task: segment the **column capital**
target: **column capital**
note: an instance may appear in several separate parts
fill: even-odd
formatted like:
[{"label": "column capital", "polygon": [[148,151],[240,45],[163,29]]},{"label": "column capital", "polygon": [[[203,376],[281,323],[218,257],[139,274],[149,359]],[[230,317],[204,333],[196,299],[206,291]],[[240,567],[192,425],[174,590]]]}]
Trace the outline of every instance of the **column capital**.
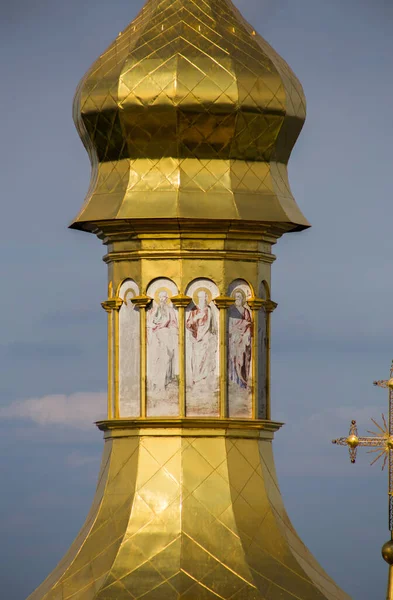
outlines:
[{"label": "column capital", "polygon": [[248,300],[247,301],[248,305],[254,310],[260,310],[262,307],[268,313],[269,313],[273,312],[278,305],[274,302],[272,300],[268,300],[255,297]]},{"label": "column capital", "polygon": [[265,305],[266,301],[260,298],[258,298],[254,297],[247,300],[247,304],[249,305],[252,310],[258,311]]},{"label": "column capital", "polygon": [[272,313],[277,307],[279,305],[275,302],[271,300],[268,300],[264,301],[264,305],[265,311],[268,313]]},{"label": "column capital", "polygon": [[173,305],[179,308],[181,308],[181,307],[185,308],[189,305],[192,300],[192,298],[188,296],[180,294],[179,295],[173,296],[170,299]]},{"label": "column capital", "polygon": [[220,309],[224,309],[229,307],[234,304],[235,301],[234,298],[227,296],[217,296],[213,301],[218,308]]},{"label": "column capital", "polygon": [[123,303],[122,299],[118,297],[114,297],[116,298],[109,298],[105,301],[101,303],[101,305],[106,312],[109,313],[113,311],[114,310],[119,311]]},{"label": "column capital", "polygon": [[142,295],[131,298],[131,302],[135,305],[140,308],[145,308],[151,303],[152,299],[151,297],[145,295]]}]

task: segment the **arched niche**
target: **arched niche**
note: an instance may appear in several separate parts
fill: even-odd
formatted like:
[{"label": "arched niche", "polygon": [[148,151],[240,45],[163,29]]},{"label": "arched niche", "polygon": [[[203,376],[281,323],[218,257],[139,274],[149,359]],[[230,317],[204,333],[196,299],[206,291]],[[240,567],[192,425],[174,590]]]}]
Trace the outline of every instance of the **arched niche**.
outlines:
[{"label": "arched niche", "polygon": [[213,301],[219,294],[218,287],[211,280],[200,278],[190,283],[186,290],[186,295],[191,297],[192,301],[186,310],[185,319],[186,333],[185,337],[186,359],[186,417],[199,416],[214,417],[219,415],[219,344],[220,340],[218,310]]},{"label": "arched niche", "polygon": [[241,279],[237,279],[231,283],[228,289],[228,295],[234,299],[234,304],[229,307],[227,313],[227,346],[228,416],[234,418],[252,418],[253,389],[253,371],[252,367],[253,355],[254,327],[252,310],[248,303],[253,294],[251,287],[247,282]]},{"label": "arched niche", "polygon": [[146,339],[147,349],[147,416],[178,416],[179,412],[179,336],[178,313],[170,298],[178,294],[178,288],[174,282],[166,278],[159,278],[150,283],[147,289],[147,296],[153,299],[147,310],[146,317],[147,334]]},{"label": "arched niche", "polygon": [[131,299],[139,295],[139,289],[136,283],[132,279],[127,279],[121,285],[119,291],[119,296],[123,301],[119,314],[119,411],[120,417],[140,417],[140,320],[139,309],[133,304]]},{"label": "arched niche", "polygon": [[270,299],[270,291],[269,284],[264,280],[260,283],[259,290],[259,297],[266,300]]}]

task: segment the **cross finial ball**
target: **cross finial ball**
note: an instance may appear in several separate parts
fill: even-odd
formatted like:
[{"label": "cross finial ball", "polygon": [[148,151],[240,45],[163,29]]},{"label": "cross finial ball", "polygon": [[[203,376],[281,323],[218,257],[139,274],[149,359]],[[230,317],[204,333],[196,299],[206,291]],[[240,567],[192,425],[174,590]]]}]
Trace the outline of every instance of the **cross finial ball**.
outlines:
[{"label": "cross finial ball", "polygon": [[383,546],[381,552],[384,559],[389,565],[393,565],[393,541],[389,539]]}]

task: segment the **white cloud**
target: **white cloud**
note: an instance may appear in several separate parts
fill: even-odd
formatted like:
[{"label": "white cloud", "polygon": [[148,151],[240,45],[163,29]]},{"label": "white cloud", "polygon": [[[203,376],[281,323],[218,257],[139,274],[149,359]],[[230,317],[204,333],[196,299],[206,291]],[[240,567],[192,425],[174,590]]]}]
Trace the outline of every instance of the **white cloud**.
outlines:
[{"label": "white cloud", "polygon": [[53,425],[58,425],[67,426],[80,429],[90,429],[92,422],[105,418],[105,408],[107,397],[106,392],[79,392],[67,396],[61,394],[44,396],[39,398],[30,398],[23,400],[13,402],[8,406],[0,408],[0,419],[29,420],[42,426]]}]

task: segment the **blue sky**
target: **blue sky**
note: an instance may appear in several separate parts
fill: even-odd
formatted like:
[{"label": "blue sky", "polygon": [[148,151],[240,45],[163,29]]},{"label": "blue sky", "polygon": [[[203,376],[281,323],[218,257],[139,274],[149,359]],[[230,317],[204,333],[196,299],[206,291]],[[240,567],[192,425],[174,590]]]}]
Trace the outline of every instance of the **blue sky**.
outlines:
[{"label": "blue sky", "polygon": [[[286,423],[274,442],[279,479],[287,509],[301,537],[332,577],[357,600],[384,598],[387,570],[380,556],[380,548],[387,537],[386,475],[361,451],[357,465],[350,465],[345,449],[330,445],[331,438],[346,434],[350,419],[355,417],[364,433],[371,419],[386,410],[386,393],[371,386],[374,379],[387,377],[393,354],[391,309],[393,293],[391,258],[393,254],[391,190],[393,125],[391,110],[393,91],[393,5],[386,0],[236,0],[237,7],[289,63],[304,85],[308,103],[308,120],[290,161],[290,182],[298,204],[313,226],[308,232],[286,235],[275,248],[278,260],[273,266],[273,299],[280,303],[273,319],[273,417]],[[0,29],[1,117],[0,170],[2,195],[1,272],[3,291],[0,297],[2,332],[0,343],[0,578],[2,593],[9,600],[23,600],[57,563],[77,533],[93,497],[102,446],[101,434],[90,424],[103,410],[106,382],[106,317],[100,306],[106,292],[106,268],[101,259],[104,249],[94,236],[66,229],[82,204],[90,179],[90,164],[70,118],[75,85],[93,61],[136,14],[142,0],[15,0],[2,6]]]}]

